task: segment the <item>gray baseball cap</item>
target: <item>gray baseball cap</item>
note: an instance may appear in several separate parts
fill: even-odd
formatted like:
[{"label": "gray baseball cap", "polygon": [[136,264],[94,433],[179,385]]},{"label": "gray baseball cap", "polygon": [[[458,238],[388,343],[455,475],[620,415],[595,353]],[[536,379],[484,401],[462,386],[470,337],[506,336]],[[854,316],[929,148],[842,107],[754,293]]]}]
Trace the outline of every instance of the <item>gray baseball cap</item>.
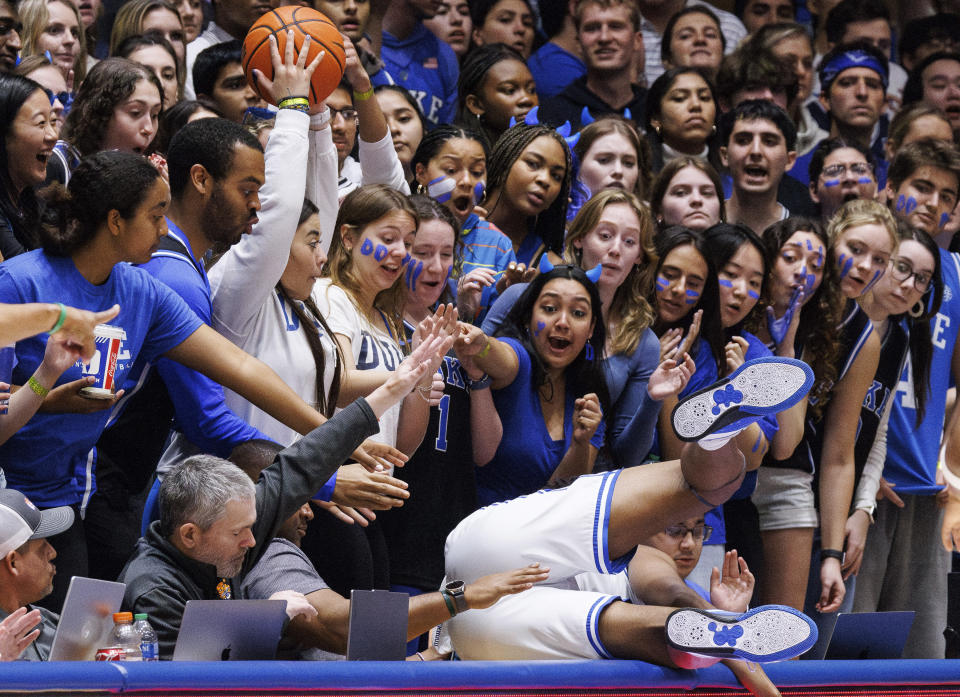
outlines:
[{"label": "gray baseball cap", "polygon": [[41,511],[23,494],[14,489],[0,489],[0,558],[5,557],[9,552],[17,549],[29,540],[45,538],[67,530],[74,522],[74,511],[66,505]]}]

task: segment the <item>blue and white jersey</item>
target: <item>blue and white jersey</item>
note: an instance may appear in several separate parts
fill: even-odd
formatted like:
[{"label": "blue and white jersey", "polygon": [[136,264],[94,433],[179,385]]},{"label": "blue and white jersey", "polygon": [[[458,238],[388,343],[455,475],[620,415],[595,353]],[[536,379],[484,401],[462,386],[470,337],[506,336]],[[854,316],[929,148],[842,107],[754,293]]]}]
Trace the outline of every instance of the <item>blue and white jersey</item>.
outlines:
[{"label": "blue and white jersey", "polygon": [[917,426],[916,421],[916,409],[910,359],[909,354],[899,382],[893,395],[887,435],[887,458],[883,473],[884,478],[895,484],[898,494],[935,494],[941,487],[936,485],[935,479],[943,428],[947,390],[951,385],[951,363],[960,326],[960,255],[941,250],[941,263],[944,288],[942,303],[937,315],[930,321],[933,347],[930,371],[930,388],[927,399],[924,420]]},{"label": "blue and white jersey", "polygon": [[[175,293],[144,271],[125,263],[116,264],[106,282],[94,286],[80,274],[70,257],[50,256],[38,250],[12,258],[0,265],[0,303],[58,302],[92,311],[106,310],[118,302],[121,307],[119,315],[108,323],[124,331],[114,379],[119,386],[139,356],[152,361],[181,343],[201,326],[201,321]],[[114,410],[104,410],[88,414],[38,413],[0,448],[0,465],[6,473],[7,485],[24,493],[40,508],[82,504],[95,490],[93,475],[96,459],[95,445]],[[47,338],[45,333],[17,342],[13,383],[24,385],[42,361]],[[58,379],[57,386],[80,379],[85,372],[79,360]]]},{"label": "blue and white jersey", "polygon": [[417,101],[431,129],[441,123],[451,123],[455,120],[458,102],[457,84],[459,69],[456,55],[446,43],[440,40],[420,22],[406,39],[398,39],[388,32],[383,30],[381,53],[381,58],[388,73],[396,83],[409,91]]}]

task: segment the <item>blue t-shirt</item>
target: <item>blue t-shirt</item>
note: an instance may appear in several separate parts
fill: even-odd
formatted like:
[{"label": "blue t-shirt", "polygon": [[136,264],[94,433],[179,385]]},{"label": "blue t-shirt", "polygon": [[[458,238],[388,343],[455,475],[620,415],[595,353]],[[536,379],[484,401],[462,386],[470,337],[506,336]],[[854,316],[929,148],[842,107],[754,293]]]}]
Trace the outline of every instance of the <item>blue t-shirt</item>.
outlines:
[{"label": "blue t-shirt", "polygon": [[386,31],[382,32],[381,58],[386,69],[399,86],[404,87],[414,96],[431,128],[442,123],[451,123],[455,120],[458,103],[457,83],[459,72],[457,57],[450,46],[439,39],[420,22],[407,38],[401,40]]},{"label": "blue t-shirt", "polygon": [[[156,367],[165,384],[176,413],[173,426],[204,452],[226,458],[236,446],[253,439],[270,439],[264,434],[246,423],[227,407],[222,386],[204,375],[165,357],[157,361]],[[206,325],[212,325],[212,303],[209,281],[203,266],[195,261],[188,237],[168,218],[168,237],[180,243],[183,250],[159,249],[141,268],[175,292]],[[142,356],[130,376],[136,380],[144,368],[146,362]],[[127,384],[126,389],[132,389],[135,385]]]},{"label": "blue t-shirt", "polygon": [[[49,256],[39,250],[14,257],[0,265],[0,303],[57,302],[92,311],[106,310],[118,302],[121,307],[119,315],[108,323],[125,331],[116,367],[115,384],[122,385],[127,372],[139,355],[151,361],[180,344],[201,326],[201,321],[177,295],[142,270],[125,263],[117,264],[104,284],[94,286],[81,275],[70,257]],[[38,413],[0,449],[0,465],[6,473],[8,485],[26,494],[39,507],[79,504],[95,490],[93,472],[96,460],[95,444],[114,410],[104,410],[88,414],[64,414]],[[14,382],[24,385],[42,361],[47,338],[46,333],[17,342]],[[57,385],[78,380],[85,374],[79,361],[58,379]]]},{"label": "blue t-shirt", "polygon": [[531,55],[527,62],[528,67],[535,82],[538,96],[541,100],[559,94],[572,82],[586,75],[586,65],[576,56],[552,42],[548,42]]},{"label": "blue t-shirt", "polygon": [[510,239],[492,223],[471,213],[465,223],[461,232],[461,238],[464,244],[461,276],[479,268],[488,269],[494,273],[495,282],[483,289],[478,313],[474,321],[480,323],[496,298],[496,284],[510,263],[516,260]]},{"label": "blue t-shirt", "polygon": [[[478,503],[480,507],[535,492],[545,486],[572,443],[573,426],[572,421],[575,401],[583,395],[573,393],[569,385],[565,392],[564,438],[556,441],[551,438],[544,421],[537,389],[532,384],[532,366],[531,357],[519,342],[511,338],[500,338],[503,342],[510,346],[518,357],[518,372],[513,382],[502,389],[493,391],[494,402],[503,425],[503,437],[493,460],[485,466],[477,469]],[[603,445],[604,423],[602,419],[590,443],[599,449]]]},{"label": "blue t-shirt", "polygon": [[[604,468],[633,466],[644,463],[654,441],[661,403],[650,398],[646,388],[649,378],[659,364],[659,340],[650,328],[643,332],[636,348],[631,355],[617,354],[605,357],[603,361],[604,373],[611,405],[611,412],[604,420],[609,423],[608,443],[614,461],[604,460]],[[517,283],[508,287],[497,299],[484,319],[481,328],[489,336],[493,336],[503,322],[510,310],[529,285],[525,283]]]},{"label": "blue t-shirt", "polygon": [[899,382],[893,395],[887,435],[887,457],[883,472],[884,478],[895,484],[897,493],[915,495],[931,495],[940,490],[935,480],[942,434],[947,390],[951,382],[951,364],[960,327],[960,255],[941,250],[941,266],[944,289],[941,307],[935,317],[930,320],[933,349],[929,373],[930,385],[926,403],[924,420],[917,427],[913,380],[909,353]]}]

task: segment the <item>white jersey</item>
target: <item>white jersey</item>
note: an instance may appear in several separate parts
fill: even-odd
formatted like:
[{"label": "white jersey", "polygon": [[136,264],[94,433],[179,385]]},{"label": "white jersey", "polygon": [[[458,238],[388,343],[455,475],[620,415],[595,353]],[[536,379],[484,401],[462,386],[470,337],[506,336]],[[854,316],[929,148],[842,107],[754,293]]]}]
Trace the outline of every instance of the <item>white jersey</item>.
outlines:
[{"label": "white jersey", "polygon": [[[357,370],[375,370],[394,371],[404,357],[400,349],[397,339],[370,322],[357,308],[344,290],[326,278],[318,281],[313,289],[313,297],[319,308],[327,308],[325,318],[332,332],[344,336],[350,340],[354,365]],[[398,402],[380,417],[380,432],[370,439],[392,446],[396,445],[399,418],[402,404]]]}]

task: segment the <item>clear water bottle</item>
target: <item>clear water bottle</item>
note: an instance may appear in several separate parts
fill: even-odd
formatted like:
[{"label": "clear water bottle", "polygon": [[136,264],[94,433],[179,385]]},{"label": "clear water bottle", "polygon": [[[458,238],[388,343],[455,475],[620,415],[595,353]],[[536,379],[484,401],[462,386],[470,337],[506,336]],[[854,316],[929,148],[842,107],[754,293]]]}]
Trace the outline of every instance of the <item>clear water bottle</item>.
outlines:
[{"label": "clear water bottle", "polygon": [[144,613],[139,613],[134,616],[134,627],[140,636],[140,647],[143,661],[157,661],[159,658],[159,653],[158,636],[148,621],[148,615]]},{"label": "clear water bottle", "polygon": [[129,661],[139,661],[143,660],[140,645],[140,636],[134,627],[133,622],[133,615],[129,612],[120,612],[112,614],[115,624],[113,632],[113,646],[124,650],[124,657],[120,660]]}]

